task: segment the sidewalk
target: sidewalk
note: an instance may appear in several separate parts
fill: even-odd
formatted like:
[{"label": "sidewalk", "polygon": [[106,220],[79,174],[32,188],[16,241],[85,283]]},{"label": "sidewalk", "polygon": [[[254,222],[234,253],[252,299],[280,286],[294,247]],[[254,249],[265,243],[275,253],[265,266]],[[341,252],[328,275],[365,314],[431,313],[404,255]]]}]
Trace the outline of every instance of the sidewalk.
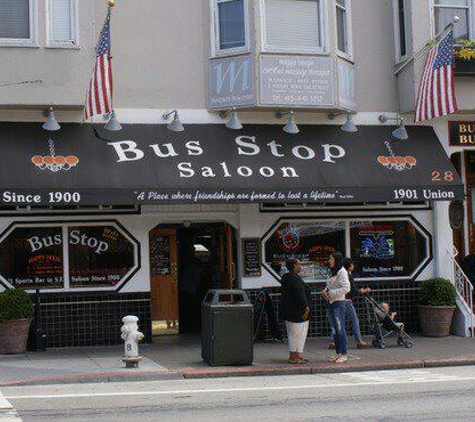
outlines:
[{"label": "sidewalk", "polygon": [[326,349],[327,339],[308,339],[306,354],[310,361],[308,365],[289,365],[286,360],[288,353],[286,344],[270,343],[256,343],[254,365],[242,367],[209,367],[202,362],[200,341],[198,337],[179,336],[160,339],[158,344],[140,346],[143,360],[139,369],[126,369],[120,359],[123,352],[123,347],[60,349],[55,349],[44,352],[29,352],[25,355],[11,356],[0,355],[0,386],[84,382],[101,382],[212,377],[324,373],[341,372],[465,365],[475,365],[475,340],[455,337],[436,339],[418,337],[413,349],[397,347],[395,339],[389,339],[387,349],[383,350],[371,348],[362,350],[350,349],[349,353],[351,357],[348,364],[339,366],[328,362],[327,358],[332,352]]}]

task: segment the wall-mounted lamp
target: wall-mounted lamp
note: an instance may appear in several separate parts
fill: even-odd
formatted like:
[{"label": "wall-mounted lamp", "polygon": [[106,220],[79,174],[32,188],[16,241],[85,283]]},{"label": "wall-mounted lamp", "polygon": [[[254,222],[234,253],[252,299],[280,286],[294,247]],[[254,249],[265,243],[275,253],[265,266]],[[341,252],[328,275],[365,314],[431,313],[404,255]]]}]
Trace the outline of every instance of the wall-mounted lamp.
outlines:
[{"label": "wall-mounted lamp", "polygon": [[390,117],[384,114],[383,114],[379,116],[379,121],[384,124],[388,122],[389,121],[396,121],[398,125],[398,126],[392,133],[393,137],[399,140],[407,140],[409,137],[406,129],[405,126],[404,120],[399,114],[395,117]]},{"label": "wall-mounted lamp", "polygon": [[243,128],[243,127],[239,119],[237,109],[235,108],[230,109],[232,110],[222,111],[220,113],[220,117],[224,119],[225,118],[229,115],[230,115],[230,120],[226,123],[226,127],[233,130],[239,130]]},{"label": "wall-mounted lamp", "polygon": [[122,129],[122,127],[116,116],[116,115],[115,111],[112,111],[109,115],[109,119],[108,123],[104,126],[105,129],[109,131],[121,131]]},{"label": "wall-mounted lamp", "polygon": [[276,112],[275,115],[276,118],[279,119],[283,118],[284,116],[288,116],[288,120],[286,124],[284,125],[283,130],[285,132],[291,134],[298,134],[300,131],[295,121],[294,115],[294,111],[289,111],[287,112]]},{"label": "wall-mounted lamp", "polygon": [[347,119],[345,123],[341,126],[341,130],[342,130],[349,133],[354,133],[358,131],[358,128],[354,122],[352,118],[353,113],[349,112],[343,112],[339,113],[331,113],[327,116],[330,120],[334,120],[337,116],[346,115]]},{"label": "wall-mounted lamp", "polygon": [[172,115],[174,115],[173,121],[168,124],[167,125],[167,129],[174,132],[181,132],[185,130],[183,125],[181,121],[180,120],[179,115],[177,110],[173,110],[163,114],[163,117],[166,121]]},{"label": "wall-mounted lamp", "polygon": [[47,131],[58,131],[61,127],[57,121],[56,121],[54,113],[54,109],[51,105],[50,107],[46,108],[43,113],[46,118],[45,122],[42,126],[43,129]]}]

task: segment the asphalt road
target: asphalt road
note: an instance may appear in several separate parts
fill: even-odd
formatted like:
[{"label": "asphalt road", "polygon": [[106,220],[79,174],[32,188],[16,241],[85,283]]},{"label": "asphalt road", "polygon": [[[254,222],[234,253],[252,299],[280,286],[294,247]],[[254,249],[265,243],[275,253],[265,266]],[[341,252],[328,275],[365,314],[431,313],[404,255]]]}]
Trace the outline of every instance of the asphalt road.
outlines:
[{"label": "asphalt road", "polygon": [[321,420],[370,421],[412,420],[423,421],[475,421],[475,367],[457,367],[418,370],[384,371],[375,372],[277,377],[229,378],[202,380],[176,380],[145,382],[89,384],[2,388],[0,398],[0,421],[103,421],[194,421],[306,421]]}]

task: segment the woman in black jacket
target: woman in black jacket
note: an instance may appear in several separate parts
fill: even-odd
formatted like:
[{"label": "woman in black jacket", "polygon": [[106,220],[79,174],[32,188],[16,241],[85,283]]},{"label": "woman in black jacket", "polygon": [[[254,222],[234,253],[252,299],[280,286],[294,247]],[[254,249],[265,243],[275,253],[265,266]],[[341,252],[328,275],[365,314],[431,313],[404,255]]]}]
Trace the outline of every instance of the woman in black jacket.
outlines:
[{"label": "woman in black jacket", "polygon": [[289,350],[289,363],[296,364],[303,364],[309,361],[303,356],[303,352],[308,331],[310,311],[310,289],[299,275],[301,268],[301,262],[297,259],[288,259],[286,265],[288,272],[281,278],[282,292],[282,296],[280,308],[280,317],[285,320],[288,338]]}]

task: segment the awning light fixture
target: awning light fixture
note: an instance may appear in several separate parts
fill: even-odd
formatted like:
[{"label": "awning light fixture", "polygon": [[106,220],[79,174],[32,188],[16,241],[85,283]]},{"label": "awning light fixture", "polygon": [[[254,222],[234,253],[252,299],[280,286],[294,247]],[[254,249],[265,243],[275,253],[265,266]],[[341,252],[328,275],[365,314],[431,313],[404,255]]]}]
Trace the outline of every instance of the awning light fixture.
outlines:
[{"label": "awning light fixture", "polygon": [[43,113],[46,118],[45,122],[42,126],[43,129],[47,131],[58,131],[61,127],[55,118],[54,111],[53,107],[51,106],[47,108],[46,108]]},{"label": "awning light fixture", "polygon": [[345,123],[341,126],[341,130],[349,133],[353,133],[358,132],[358,128],[354,122],[352,117],[354,113],[348,112],[342,112],[340,113],[331,113],[327,116],[330,120],[334,120],[337,116],[346,115],[347,119]]},{"label": "awning light fixture", "polygon": [[278,120],[279,119],[283,118],[284,116],[288,116],[288,120],[286,124],[284,125],[283,130],[285,132],[291,134],[297,134],[301,131],[300,130],[295,122],[294,113],[293,111],[290,111],[286,112],[276,112],[275,116]]},{"label": "awning light fixture", "polygon": [[221,118],[225,118],[229,115],[231,116],[229,120],[226,124],[225,126],[230,129],[235,130],[239,130],[243,128],[243,126],[240,121],[238,115],[237,109],[235,107],[230,110],[220,112],[220,116]]},{"label": "awning light fixture", "polygon": [[379,121],[384,124],[388,122],[389,121],[396,121],[398,126],[392,133],[392,134],[395,139],[402,140],[406,140],[410,137],[409,136],[406,129],[404,121],[404,118],[398,114],[396,117],[390,117],[384,114],[383,114],[379,116]]},{"label": "awning light fixture", "polygon": [[177,110],[173,110],[163,114],[163,117],[166,121],[172,115],[174,116],[173,121],[167,124],[167,129],[174,132],[181,132],[185,130],[185,129],[179,117],[179,114]]},{"label": "awning light fixture", "polygon": [[106,130],[115,132],[117,131],[121,131],[122,129],[122,127],[116,116],[116,115],[115,111],[112,111],[109,115],[109,120],[107,124],[104,127]]}]

